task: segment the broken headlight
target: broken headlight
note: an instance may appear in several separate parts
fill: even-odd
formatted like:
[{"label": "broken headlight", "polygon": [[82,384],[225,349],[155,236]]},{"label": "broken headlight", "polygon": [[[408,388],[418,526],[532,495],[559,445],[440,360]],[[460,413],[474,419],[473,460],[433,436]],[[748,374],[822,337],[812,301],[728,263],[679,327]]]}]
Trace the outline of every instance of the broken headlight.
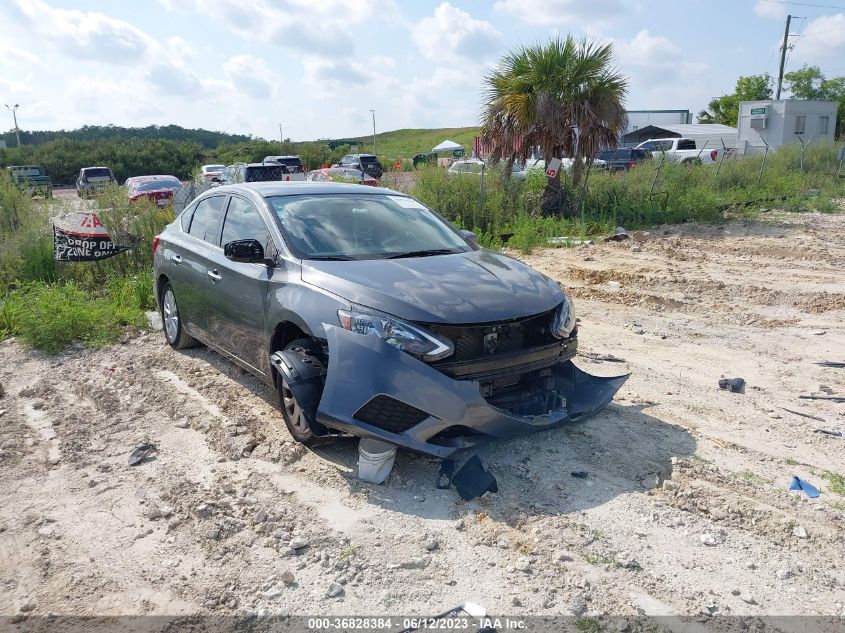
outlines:
[{"label": "broken headlight", "polygon": [[452,342],[445,338],[417,327],[398,318],[372,312],[366,313],[355,311],[338,310],[338,317],[342,327],[347,330],[361,334],[378,336],[394,347],[418,357],[428,362],[438,361],[449,356],[455,351]]},{"label": "broken headlight", "polygon": [[563,339],[568,338],[572,333],[575,328],[576,322],[572,303],[568,296],[564,295],[564,299],[558,308],[553,319],[552,326],[552,333],[556,338]]}]

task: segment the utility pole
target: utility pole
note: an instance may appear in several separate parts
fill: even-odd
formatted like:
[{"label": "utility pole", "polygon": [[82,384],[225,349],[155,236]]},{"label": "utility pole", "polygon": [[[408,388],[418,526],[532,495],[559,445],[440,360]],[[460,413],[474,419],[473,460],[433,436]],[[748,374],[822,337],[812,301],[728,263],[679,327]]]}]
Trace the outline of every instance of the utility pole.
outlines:
[{"label": "utility pole", "polygon": [[781,49],[781,56],[776,96],[776,100],[780,100],[786,55],[787,54],[790,25],[792,17],[791,15],[787,15],[783,43]]},{"label": "utility pole", "polygon": [[375,111],[374,109],[370,109],[371,115],[372,113],[373,131],[373,153],[375,156],[376,152],[376,130],[375,115]]},{"label": "utility pole", "polygon": [[283,143],[284,143],[283,131],[283,127],[282,123],[279,123],[280,135],[280,142]]},{"label": "utility pole", "polygon": [[6,108],[12,112],[13,116],[14,126],[17,146],[20,147],[21,143],[20,141],[19,130],[16,118],[16,111],[19,107],[19,104],[14,104],[11,108],[8,104],[4,104]]}]

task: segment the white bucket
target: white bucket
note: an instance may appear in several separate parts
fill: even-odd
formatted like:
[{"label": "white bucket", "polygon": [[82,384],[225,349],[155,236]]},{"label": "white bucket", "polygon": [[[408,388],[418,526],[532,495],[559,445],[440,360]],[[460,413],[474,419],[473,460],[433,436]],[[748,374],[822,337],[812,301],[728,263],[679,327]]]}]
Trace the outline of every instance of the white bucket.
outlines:
[{"label": "white bucket", "polygon": [[396,445],[369,438],[362,438],[359,443],[358,478],[369,483],[380,484],[387,479],[393,467],[396,453]]}]

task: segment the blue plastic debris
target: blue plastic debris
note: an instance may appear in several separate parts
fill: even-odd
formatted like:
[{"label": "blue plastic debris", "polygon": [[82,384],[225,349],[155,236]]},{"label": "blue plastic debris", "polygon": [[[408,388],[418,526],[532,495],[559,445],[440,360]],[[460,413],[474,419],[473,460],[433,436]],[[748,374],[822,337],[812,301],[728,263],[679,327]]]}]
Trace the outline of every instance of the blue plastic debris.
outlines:
[{"label": "blue plastic debris", "polygon": [[820,493],[813,485],[806,481],[801,479],[797,476],[793,476],[789,491],[803,491],[808,497],[813,498],[818,497]]}]

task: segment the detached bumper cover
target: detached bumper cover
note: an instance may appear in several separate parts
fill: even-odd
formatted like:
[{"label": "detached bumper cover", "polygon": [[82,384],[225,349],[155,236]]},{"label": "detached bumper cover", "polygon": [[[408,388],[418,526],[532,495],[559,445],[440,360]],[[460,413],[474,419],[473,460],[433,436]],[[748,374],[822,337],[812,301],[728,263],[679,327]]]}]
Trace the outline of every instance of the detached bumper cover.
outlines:
[{"label": "detached bumper cover", "polygon": [[[551,367],[555,390],[566,399],[565,406],[542,415],[530,416],[515,415],[493,406],[481,395],[479,382],[472,380],[456,380],[388,344],[376,336],[365,336],[325,324],[330,359],[325,384],[316,414],[318,423],[358,436],[377,438],[415,450],[443,457],[461,449],[471,447],[490,437],[501,438],[546,429],[595,414],[610,403],[614,395],[627,379],[628,375],[606,378],[592,376],[580,370],[569,360]],[[400,432],[392,432],[357,419],[354,415],[379,395],[421,411],[420,421]],[[452,435],[448,430],[458,426],[463,432]]]}]

